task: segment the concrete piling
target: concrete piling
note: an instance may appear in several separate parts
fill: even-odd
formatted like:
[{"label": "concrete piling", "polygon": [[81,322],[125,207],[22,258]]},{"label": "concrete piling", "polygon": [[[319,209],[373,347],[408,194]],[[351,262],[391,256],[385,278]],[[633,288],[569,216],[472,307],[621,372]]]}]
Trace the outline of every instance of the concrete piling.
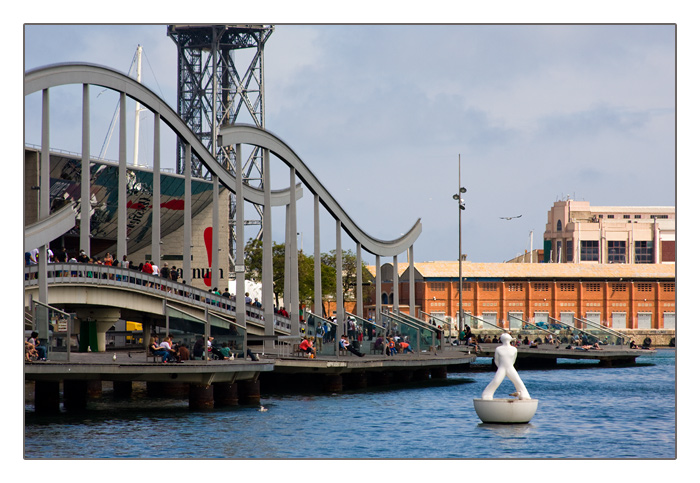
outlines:
[{"label": "concrete piling", "polygon": [[214,406],[218,408],[221,407],[229,407],[238,405],[238,387],[237,383],[214,383],[213,388]]},{"label": "concrete piling", "polygon": [[189,386],[189,408],[193,410],[201,410],[212,409],[214,406],[214,389],[213,385],[198,384],[192,383]]},{"label": "concrete piling", "polygon": [[238,403],[244,405],[260,404],[260,380],[245,380],[237,382],[238,390]]}]

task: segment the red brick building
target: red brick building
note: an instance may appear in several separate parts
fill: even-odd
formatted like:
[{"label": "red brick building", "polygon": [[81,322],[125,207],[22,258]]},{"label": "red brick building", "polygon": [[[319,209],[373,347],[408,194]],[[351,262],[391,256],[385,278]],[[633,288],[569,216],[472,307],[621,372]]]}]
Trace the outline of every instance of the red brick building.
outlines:
[{"label": "red brick building", "polygon": [[[675,284],[675,264],[627,264],[479,263],[463,262],[462,296],[465,319],[473,328],[481,328],[484,324],[467,316],[471,315],[504,328],[518,329],[523,321],[530,323],[547,320],[550,316],[566,323],[575,323],[577,319],[586,319],[616,329],[675,330],[676,299]],[[439,316],[456,324],[459,307],[458,261],[415,263],[415,295],[416,317],[422,313]],[[392,306],[394,299],[393,264],[384,264],[382,268],[382,304]],[[399,304],[402,311],[409,312],[409,276],[407,263],[399,263]],[[365,310],[365,316],[374,312],[374,289]],[[369,267],[374,276],[373,267]]]}]

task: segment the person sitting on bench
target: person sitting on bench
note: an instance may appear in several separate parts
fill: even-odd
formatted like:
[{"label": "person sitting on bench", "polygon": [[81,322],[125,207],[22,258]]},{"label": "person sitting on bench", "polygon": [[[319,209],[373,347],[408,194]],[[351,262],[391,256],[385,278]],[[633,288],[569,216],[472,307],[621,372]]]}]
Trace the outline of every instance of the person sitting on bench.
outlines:
[{"label": "person sitting on bench", "polygon": [[311,341],[310,341],[308,337],[304,337],[299,346],[299,350],[305,353],[310,355],[311,358],[314,358],[316,352]]},{"label": "person sitting on bench", "polygon": [[364,354],[360,352],[351,345],[347,338],[347,335],[343,334],[341,338],[340,343],[341,348],[342,348],[360,357],[364,357],[365,354]]},{"label": "person sitting on bench", "polygon": [[157,336],[151,336],[149,343],[149,349],[152,355],[158,357],[162,357],[162,363],[166,363],[170,352],[165,349],[158,347]]}]

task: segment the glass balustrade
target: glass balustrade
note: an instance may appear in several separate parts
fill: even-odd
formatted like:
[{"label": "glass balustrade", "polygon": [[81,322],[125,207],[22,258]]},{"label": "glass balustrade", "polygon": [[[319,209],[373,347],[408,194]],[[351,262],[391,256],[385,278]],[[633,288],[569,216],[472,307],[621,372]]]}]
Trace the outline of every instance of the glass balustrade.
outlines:
[{"label": "glass balustrade", "polygon": [[347,315],[349,328],[347,332],[350,342],[357,342],[356,346],[362,353],[367,354],[381,350],[383,342],[386,336],[386,331],[383,327],[356,315],[351,313]]},{"label": "glass balustrade", "polygon": [[307,335],[313,338],[313,344],[317,355],[321,355],[328,356],[335,355],[335,342],[340,338],[336,336],[338,331],[336,323],[310,312],[306,312]]},{"label": "glass balustrade", "polygon": [[78,343],[79,339],[72,333],[76,316],[34,300],[32,310],[32,319],[29,324],[25,324],[25,331],[24,340],[35,339],[37,343],[34,351],[25,345],[25,361],[29,351],[29,360],[37,360],[70,361],[70,353],[79,350]]}]

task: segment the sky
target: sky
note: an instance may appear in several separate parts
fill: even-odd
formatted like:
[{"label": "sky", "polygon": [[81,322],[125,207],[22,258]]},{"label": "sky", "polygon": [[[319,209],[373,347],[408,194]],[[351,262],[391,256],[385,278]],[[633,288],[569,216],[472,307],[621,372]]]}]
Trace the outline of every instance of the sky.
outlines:
[{"label": "sky", "polygon": [[[331,25],[277,24],[265,47],[265,127],[285,141],[295,151],[356,223],[373,237],[388,240],[402,236],[420,217],[423,231],[414,248],[415,262],[458,259],[459,208],[451,196],[464,185],[466,210],[461,212],[462,252],[472,262],[503,262],[529,250],[532,230],[534,249],[542,248],[547,213],[555,201],[569,198],[588,201],[591,205],[676,206],[676,25],[473,25]],[[26,70],[58,62],[91,62],[127,72],[138,44],[144,48],[142,82],[176,107],[177,53],[175,44],[166,34],[166,25],[92,25],[26,25],[24,29],[24,66]],[[67,121],[52,128],[52,148],[80,152],[80,91],[76,86],[52,94],[52,117]],[[95,88],[91,93],[93,156],[99,153],[117,102],[114,96]],[[298,229],[304,250],[312,251],[313,229],[312,195],[308,190],[299,207]],[[40,144],[38,93],[25,100],[25,143]],[[335,227],[330,217],[323,215],[321,251],[335,249]],[[164,136],[162,165],[174,168],[174,142]],[[273,164],[273,188],[280,188],[289,177],[280,165]],[[117,160],[116,132],[105,157]],[[152,150],[147,133],[140,142],[142,156]],[[281,214],[273,238],[282,242]],[[354,243],[345,235],[342,248],[354,250]],[[152,129],[149,121],[141,120],[142,132]],[[363,259],[374,265],[374,256],[364,252]]]}]

